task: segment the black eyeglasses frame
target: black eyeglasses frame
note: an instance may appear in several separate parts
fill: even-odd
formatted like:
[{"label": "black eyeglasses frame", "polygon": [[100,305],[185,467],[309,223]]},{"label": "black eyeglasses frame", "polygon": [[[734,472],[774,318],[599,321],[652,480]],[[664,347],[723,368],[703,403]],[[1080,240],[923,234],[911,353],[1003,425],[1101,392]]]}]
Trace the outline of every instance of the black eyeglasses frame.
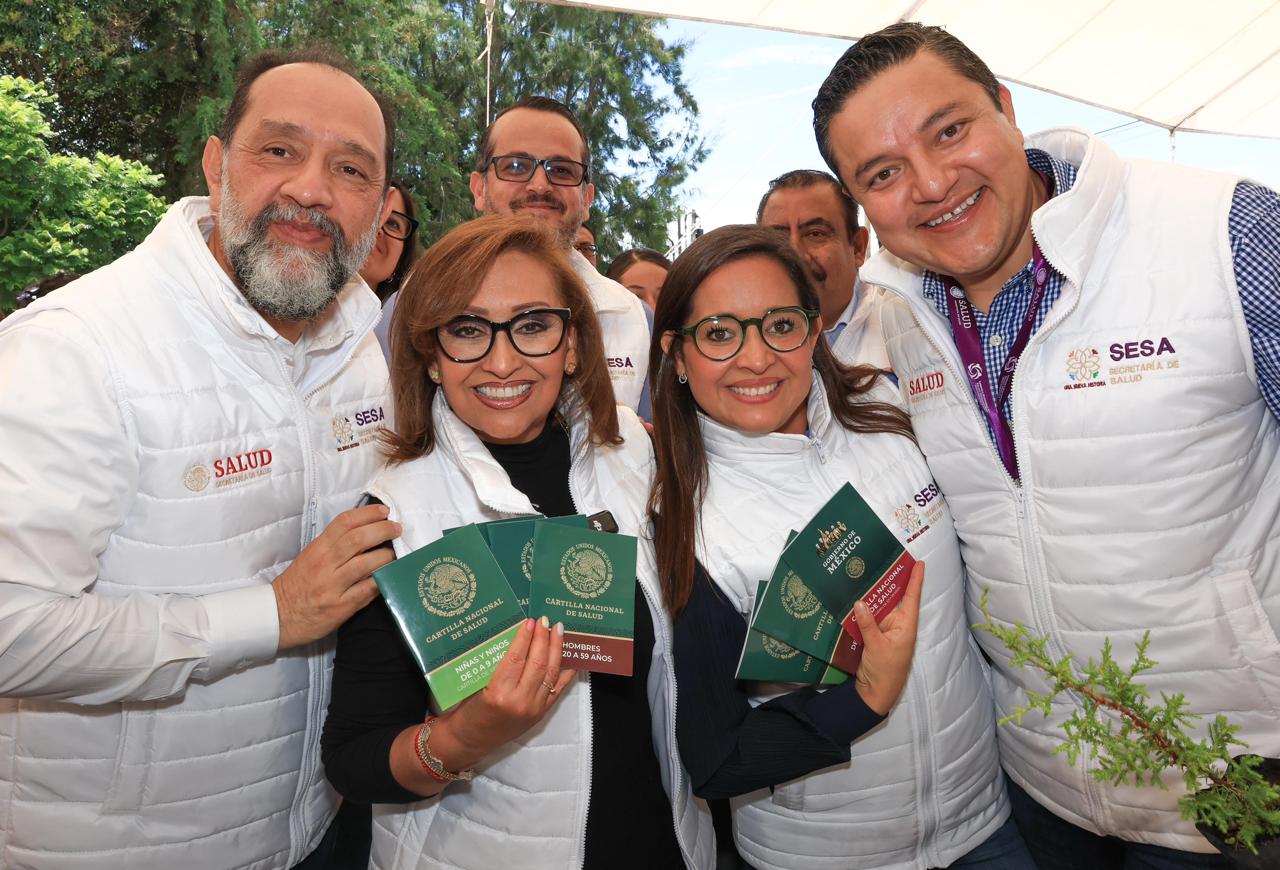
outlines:
[{"label": "black eyeglasses frame", "polygon": [[[494,322],[478,315],[466,314],[455,317],[446,323],[436,327],[433,331],[436,345],[444,355],[455,363],[464,364],[477,362],[487,356],[492,350],[499,332],[505,332],[512,348],[522,355],[531,358],[538,358],[548,356],[558,351],[563,344],[568,331],[572,313],[570,308],[533,308],[519,313],[509,320],[502,322]],[[551,314],[557,316],[562,322],[562,332],[559,340],[554,347],[543,353],[528,353],[520,348],[511,331],[512,324],[534,314]],[[485,323],[490,329],[489,341],[484,351],[478,355],[470,358],[459,358],[445,350],[439,331],[459,322]]]}]

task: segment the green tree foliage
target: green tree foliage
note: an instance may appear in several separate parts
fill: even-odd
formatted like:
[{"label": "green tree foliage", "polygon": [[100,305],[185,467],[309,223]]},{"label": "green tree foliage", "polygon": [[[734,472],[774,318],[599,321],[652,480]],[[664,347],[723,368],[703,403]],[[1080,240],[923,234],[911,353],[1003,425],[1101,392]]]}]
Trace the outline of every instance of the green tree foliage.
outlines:
[{"label": "green tree foliage", "polygon": [[42,82],[59,98],[49,113],[55,152],[81,154],[112,153],[155,167],[166,179],[162,195],[168,200],[203,191],[198,159],[206,137],[216,126],[231,92],[234,65],[243,55],[262,46],[252,5],[230,0],[170,0],[161,4],[139,0],[8,0],[0,13],[0,72]]},{"label": "green tree foliage", "polygon": [[[397,174],[407,179],[423,212],[425,242],[475,214],[467,187],[476,142],[485,123],[486,72],[484,10],[482,0],[182,0],[161,4],[137,0],[11,0],[0,13],[0,71],[45,81],[60,98],[49,112],[56,150],[78,153],[104,151],[147,162],[165,175],[165,198],[204,192],[198,162],[205,138],[214,132],[230,97],[234,66],[255,49],[327,42],[343,53],[396,105],[400,119]],[[666,224],[680,213],[677,190],[707,154],[696,126],[697,107],[683,81],[684,44],[664,42],[655,19],[509,0],[495,8],[491,97],[494,110],[535,92],[565,100],[581,115],[591,140],[597,196],[595,217],[604,258],[616,254],[626,239],[661,249],[666,246]]]},{"label": "green tree foliage", "polygon": [[[585,127],[593,154],[593,179],[598,193],[593,216],[602,263],[615,257],[629,236],[632,243],[665,251],[668,245],[666,225],[679,215],[678,189],[706,156],[705,142],[696,129],[697,104],[683,81],[684,44],[663,42],[656,19],[546,4],[514,2],[494,18],[492,104],[495,110],[535,93],[553,97],[571,105]],[[473,144],[483,126],[485,103],[483,68],[475,76],[480,87],[461,88],[452,96],[467,103],[466,115],[474,119],[467,144]],[[456,11],[474,37],[467,50],[484,50],[484,9],[479,3],[457,3]]]},{"label": "green tree foliage", "polygon": [[1187,793],[1178,801],[1183,817],[1216,829],[1229,846],[1256,852],[1259,841],[1280,836],[1280,785],[1270,783],[1257,769],[1263,760],[1255,755],[1232,756],[1232,747],[1245,747],[1238,737],[1239,728],[1220,714],[1207,726],[1207,736],[1197,741],[1187,732],[1200,717],[1190,710],[1183,694],[1163,695],[1155,704],[1137,678],[1157,664],[1148,658],[1149,633],[1138,643],[1133,663],[1126,668],[1115,659],[1109,639],[1104,641],[1100,662],[1092,659],[1082,668],[1068,656],[1053,659],[1046,636],[1034,636],[1023,624],[1001,625],[989,617],[985,591],[980,606],[984,621],[973,627],[996,636],[1011,654],[1010,665],[1037,670],[1050,682],[1049,693],[1029,693],[1028,703],[999,722],[1021,721],[1036,710],[1049,717],[1054,700],[1065,692],[1072,696],[1076,707],[1063,725],[1065,740],[1055,751],[1065,753],[1073,766],[1082,752],[1091,751],[1096,763],[1089,773],[1095,780],[1118,785],[1129,782],[1167,788],[1160,775],[1169,768],[1181,773]]},{"label": "green tree foliage", "polygon": [[164,213],[164,203],[149,191],[162,181],[143,164],[100,153],[93,158],[51,154],[45,141],[53,135],[43,112],[56,102],[42,87],[24,79],[0,75],[0,311],[11,308],[17,293],[29,284],[58,272],[85,273],[118,257],[140,242]]}]

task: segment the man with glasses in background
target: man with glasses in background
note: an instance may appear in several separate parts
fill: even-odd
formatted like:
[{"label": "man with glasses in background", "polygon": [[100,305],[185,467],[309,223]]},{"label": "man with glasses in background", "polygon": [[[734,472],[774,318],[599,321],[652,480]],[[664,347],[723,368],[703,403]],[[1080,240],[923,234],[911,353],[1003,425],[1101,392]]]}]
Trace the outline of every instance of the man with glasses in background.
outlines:
[{"label": "man with glasses in background", "polygon": [[866,257],[869,239],[868,229],[859,226],[857,206],[834,177],[820,170],[792,170],[770,181],[757,209],[757,223],[787,233],[792,247],[802,256],[818,287],[825,337],[837,359],[846,364],[860,364],[888,370],[889,364],[880,327],[878,310],[879,288],[865,287],[858,278],[859,269]]},{"label": "man with glasses in background", "polygon": [[[602,276],[579,248],[577,240],[596,192],[590,178],[588,143],[580,122],[566,105],[548,97],[534,96],[519,101],[498,114],[481,135],[476,169],[469,177],[475,207],[484,214],[526,214],[553,224],[563,242],[573,268],[588,289],[600,324],[607,362],[617,401],[635,410],[640,406],[648,367],[649,323],[639,299],[616,282]],[[396,299],[394,294],[387,302],[384,317],[390,318]]]},{"label": "man with glasses in background", "polygon": [[598,249],[595,235],[593,230],[587,223],[583,223],[576,234],[573,246],[592,266],[598,268]]},{"label": "man with glasses in background", "polygon": [[476,170],[471,174],[470,187],[476,208],[486,214],[527,214],[556,226],[575,271],[588,288],[601,328],[608,366],[617,401],[634,409],[639,405],[648,367],[649,327],[639,299],[616,282],[602,276],[572,244],[587,215],[596,190],[590,181],[588,144],[581,125],[569,107],[553,99],[535,96],[519,101],[500,113],[481,136]]}]

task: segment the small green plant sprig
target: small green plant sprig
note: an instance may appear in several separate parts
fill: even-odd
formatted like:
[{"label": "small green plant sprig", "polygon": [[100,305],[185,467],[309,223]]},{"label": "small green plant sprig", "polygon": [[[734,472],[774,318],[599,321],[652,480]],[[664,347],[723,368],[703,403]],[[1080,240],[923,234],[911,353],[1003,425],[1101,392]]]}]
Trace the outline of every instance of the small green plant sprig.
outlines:
[{"label": "small green plant sprig", "polygon": [[1197,741],[1186,732],[1189,725],[1201,717],[1190,710],[1183,694],[1161,694],[1160,704],[1150,704],[1148,691],[1135,679],[1157,663],[1148,658],[1149,632],[1137,643],[1134,663],[1126,669],[1115,660],[1109,638],[1104,641],[1100,662],[1091,658],[1082,669],[1068,655],[1056,660],[1048,653],[1048,637],[1033,635],[1023,624],[1001,625],[990,619],[985,590],[979,606],[985,620],[973,627],[996,636],[1011,654],[1011,665],[1041,671],[1052,687],[1047,694],[1028,692],[1028,703],[1000,720],[1001,726],[1010,720],[1020,724],[1025,716],[1037,710],[1049,717],[1053,701],[1063,692],[1070,692],[1080,702],[1063,725],[1065,740],[1055,751],[1065,753],[1073,766],[1084,747],[1093,747],[1098,766],[1089,773],[1095,780],[1117,785],[1130,781],[1139,786],[1146,784],[1167,788],[1159,775],[1169,767],[1181,771],[1188,793],[1178,801],[1183,818],[1217,829],[1227,845],[1257,853],[1256,841],[1280,835],[1280,786],[1269,783],[1257,769],[1263,760],[1254,754],[1232,757],[1231,746],[1247,747],[1237,736],[1240,727],[1219,714],[1208,726],[1208,737]]}]

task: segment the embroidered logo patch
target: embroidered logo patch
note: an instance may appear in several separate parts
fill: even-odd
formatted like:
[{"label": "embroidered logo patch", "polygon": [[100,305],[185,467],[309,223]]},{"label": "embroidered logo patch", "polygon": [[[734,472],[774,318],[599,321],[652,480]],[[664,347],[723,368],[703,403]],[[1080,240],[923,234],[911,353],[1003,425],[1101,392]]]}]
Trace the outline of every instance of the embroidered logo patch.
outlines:
[{"label": "embroidered logo patch", "polygon": [[942,394],[945,383],[945,376],[941,370],[930,372],[908,379],[906,383],[906,393],[909,400],[914,404]]},{"label": "embroidered logo patch", "polygon": [[209,484],[211,477],[209,470],[204,464],[196,463],[188,467],[184,473],[183,482],[187,489],[193,492],[199,492],[204,490]]},{"label": "embroidered logo patch", "polygon": [[1108,373],[1108,382],[1115,385],[1139,383],[1162,372],[1181,368],[1175,347],[1168,335],[1113,343],[1108,348],[1110,360],[1118,364],[1110,366]]},{"label": "embroidered logo patch", "polygon": [[1106,385],[1106,381],[1100,379],[1101,369],[1100,365],[1101,357],[1099,351],[1094,348],[1077,348],[1068,352],[1066,360],[1066,371],[1068,382],[1064,385],[1064,389],[1076,389]]},{"label": "embroidered logo patch", "polygon": [[380,406],[362,410],[350,416],[340,415],[332,417],[331,426],[337,453],[355,448],[368,441],[372,440],[380,423],[385,419],[384,409]]}]

